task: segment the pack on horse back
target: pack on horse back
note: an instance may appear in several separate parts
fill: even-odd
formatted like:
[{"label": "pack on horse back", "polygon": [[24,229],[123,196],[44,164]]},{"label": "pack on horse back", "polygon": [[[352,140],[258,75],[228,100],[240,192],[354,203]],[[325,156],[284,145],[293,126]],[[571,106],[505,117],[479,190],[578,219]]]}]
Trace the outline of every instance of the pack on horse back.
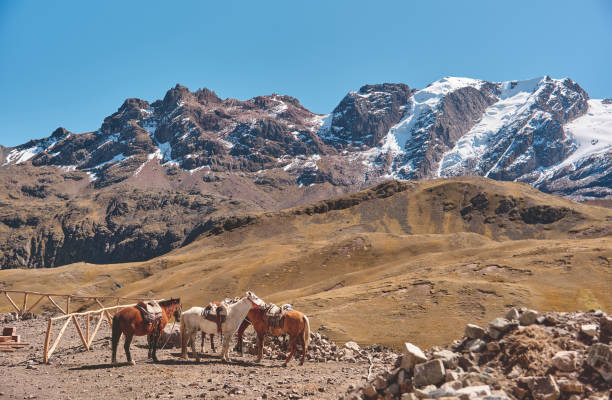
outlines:
[{"label": "pack on horse back", "polygon": [[137,303],[135,307],[140,311],[143,319],[146,324],[153,324],[158,321],[162,319],[162,309],[158,302],[154,300],[151,300],[146,303],[142,302]]},{"label": "pack on horse back", "polygon": [[206,306],[202,312],[202,316],[207,320],[214,322],[217,326],[217,332],[222,335],[222,324],[225,323],[227,316],[227,307],[218,306],[212,302],[208,306]]},{"label": "pack on horse back", "polygon": [[293,309],[290,304],[285,304],[280,307],[274,304],[269,304],[265,310],[265,319],[269,330],[270,329],[276,329],[284,327],[284,321],[286,312]]}]

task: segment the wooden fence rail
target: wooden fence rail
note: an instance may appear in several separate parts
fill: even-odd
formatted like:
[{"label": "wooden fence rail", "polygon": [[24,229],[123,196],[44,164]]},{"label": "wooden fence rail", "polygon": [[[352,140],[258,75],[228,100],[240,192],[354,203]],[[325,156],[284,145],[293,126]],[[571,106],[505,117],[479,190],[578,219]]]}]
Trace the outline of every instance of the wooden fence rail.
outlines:
[{"label": "wooden fence rail", "polygon": [[[121,305],[110,307],[103,307],[99,309],[85,312],[77,312],[55,317],[49,319],[43,349],[43,362],[48,363],[49,359],[59,343],[68,325],[72,321],[76,329],[82,343],[86,350],[90,350],[93,341],[101,325],[103,320],[106,320],[112,328],[112,318],[109,311],[121,309],[125,307],[133,306],[136,304],[129,304],[127,305]],[[51,343],[51,333],[54,321],[58,321],[66,319],[52,344]],[[84,334],[77,317],[85,317],[85,332]],[[99,314],[93,331],[90,331],[91,321],[92,315],[95,319],[96,314]]]},{"label": "wooden fence rail", "polygon": [[[56,308],[64,314],[70,314],[72,300],[86,303],[90,302],[104,308],[103,302],[110,300],[115,301],[115,305],[119,305],[120,301],[146,301],[150,299],[146,298],[132,298],[113,296],[86,296],[70,294],[44,293],[33,291],[27,291],[0,289],[0,296],[3,295],[20,316],[27,312],[31,312],[46,299]],[[28,299],[30,296],[34,297],[38,296],[34,303],[28,307]],[[23,303],[16,302],[13,298],[17,299],[18,295],[23,295]],[[64,308],[57,302],[65,304]],[[61,300],[56,299],[61,298]]]}]

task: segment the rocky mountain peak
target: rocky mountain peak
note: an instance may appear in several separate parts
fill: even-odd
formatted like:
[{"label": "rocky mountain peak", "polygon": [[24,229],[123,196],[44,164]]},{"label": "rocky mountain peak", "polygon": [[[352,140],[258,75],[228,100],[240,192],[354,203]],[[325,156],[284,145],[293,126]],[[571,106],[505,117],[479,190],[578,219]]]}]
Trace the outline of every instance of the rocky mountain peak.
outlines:
[{"label": "rocky mountain peak", "polygon": [[543,77],[523,81],[491,82],[469,78],[445,77],[417,91],[402,83],[370,84],[348,93],[329,115],[315,115],[292,96],[275,94],[254,97],[248,100],[220,99],[214,91],[205,88],[192,92],[186,87],[178,84],[153,104],[137,98],[126,99],[116,112],[105,118],[98,132],[71,134],[62,128],[45,139],[35,140],[3,152],[3,164],[31,163],[38,166],[52,165],[89,171],[99,187],[115,183],[140,174],[147,165],[159,164],[179,179],[182,171],[191,174],[204,168],[209,173],[232,173],[239,171],[260,174],[249,178],[254,182],[272,182],[279,179],[286,185],[310,185],[327,182],[336,187],[362,187],[390,177],[407,180],[465,175],[479,175],[501,180],[521,181],[552,193],[590,197],[612,196],[608,181],[612,162],[612,104],[605,100],[592,100],[574,80]]}]

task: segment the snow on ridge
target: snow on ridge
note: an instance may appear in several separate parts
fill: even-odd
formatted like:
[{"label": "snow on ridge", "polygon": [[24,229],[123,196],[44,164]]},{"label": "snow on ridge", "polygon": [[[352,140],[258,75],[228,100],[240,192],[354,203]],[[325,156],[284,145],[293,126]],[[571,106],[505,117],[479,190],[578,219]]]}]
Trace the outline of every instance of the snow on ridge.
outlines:
[{"label": "snow on ridge", "polygon": [[603,100],[588,100],[588,108],[587,113],[565,125],[565,130],[577,146],[577,149],[563,161],[554,167],[555,170],[566,166],[575,164],[578,160],[606,151],[612,150],[612,104],[604,104]]},{"label": "snow on ridge", "polygon": [[527,117],[533,104],[535,103],[539,89],[546,78],[536,78],[531,80],[521,81],[512,81],[499,83],[501,92],[498,101],[486,108],[479,121],[464,135],[460,138],[452,149],[442,155],[437,174],[438,177],[453,175],[453,171],[461,168],[464,162],[469,159],[480,159],[484,154],[497,140],[497,136],[503,128],[509,126],[518,119]]},{"label": "snow on ridge", "polygon": [[9,153],[6,158],[6,162],[2,165],[15,164],[19,164],[24,163],[34,157],[46,148],[39,146],[35,146],[20,150],[15,149],[10,152]]},{"label": "snow on ridge", "polygon": [[403,153],[407,142],[412,138],[414,132],[426,129],[429,124],[433,122],[433,114],[438,108],[444,97],[450,93],[466,87],[473,87],[477,89],[481,88],[485,81],[470,78],[452,77],[446,77],[432,83],[425,88],[414,93],[414,95],[409,99],[405,116],[395,125],[391,128],[382,145],[383,149],[395,154]]}]

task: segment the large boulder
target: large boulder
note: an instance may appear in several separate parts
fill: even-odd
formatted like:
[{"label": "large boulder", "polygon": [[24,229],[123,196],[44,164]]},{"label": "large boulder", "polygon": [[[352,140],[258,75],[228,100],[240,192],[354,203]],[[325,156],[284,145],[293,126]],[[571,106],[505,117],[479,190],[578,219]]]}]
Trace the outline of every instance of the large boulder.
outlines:
[{"label": "large boulder", "polygon": [[400,367],[408,371],[412,371],[415,366],[416,365],[427,361],[427,358],[420,348],[408,342],[404,343],[403,353],[401,357]]},{"label": "large boulder", "polygon": [[612,384],[612,346],[601,343],[597,343],[592,345],[588,353],[587,364],[597,371],[607,383]]},{"label": "large boulder", "polygon": [[470,339],[478,339],[482,338],[485,334],[485,330],[479,326],[477,325],[471,324],[467,324],[466,327],[465,332],[465,336],[469,338]]},{"label": "large boulder", "polygon": [[532,396],[534,400],[557,400],[560,396],[560,391],[558,386],[555,380],[551,375],[548,375],[544,377],[533,377],[528,383],[529,388]]},{"label": "large boulder", "polygon": [[526,326],[536,323],[538,317],[540,316],[538,312],[533,310],[526,310],[520,315],[519,320],[520,324]]},{"label": "large boulder", "polygon": [[551,361],[554,367],[561,371],[571,372],[576,369],[578,354],[576,351],[559,351],[553,357]]},{"label": "large boulder", "polygon": [[444,380],[445,374],[445,369],[443,364],[441,360],[438,359],[419,364],[414,367],[414,382],[415,386],[420,387],[428,385],[436,385],[440,383]]}]

